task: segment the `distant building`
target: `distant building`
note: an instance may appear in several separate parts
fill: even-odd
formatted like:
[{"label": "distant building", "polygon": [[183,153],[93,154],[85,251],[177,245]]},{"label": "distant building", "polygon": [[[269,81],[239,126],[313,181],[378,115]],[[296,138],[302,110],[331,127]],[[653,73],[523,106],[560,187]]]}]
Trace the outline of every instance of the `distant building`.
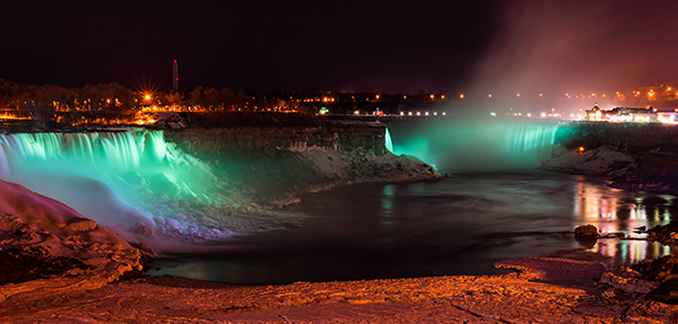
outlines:
[{"label": "distant building", "polygon": [[173,73],[172,87],[174,91],[179,91],[179,67],[177,61],[178,60],[174,60],[172,69]]},{"label": "distant building", "polygon": [[596,103],[592,109],[590,110],[586,110],[585,112],[586,120],[593,121],[598,120],[602,120],[602,112],[600,108],[597,103]]},{"label": "distant building", "polygon": [[585,119],[589,121],[601,121],[624,122],[643,122],[658,121],[658,110],[651,107],[647,108],[629,107],[618,107],[608,110],[601,110],[597,102],[591,110],[586,110]]}]

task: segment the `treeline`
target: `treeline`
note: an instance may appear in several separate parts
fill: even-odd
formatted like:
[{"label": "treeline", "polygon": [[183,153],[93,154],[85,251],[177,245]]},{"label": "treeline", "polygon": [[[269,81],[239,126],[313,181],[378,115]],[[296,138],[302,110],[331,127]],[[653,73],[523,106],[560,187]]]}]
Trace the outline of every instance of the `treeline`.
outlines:
[{"label": "treeline", "polygon": [[41,86],[23,85],[0,79],[0,108],[4,114],[8,114],[19,117],[29,117],[42,124],[53,123],[59,119],[62,123],[76,124],[83,120],[110,119],[128,119],[134,117],[135,92],[124,87],[117,83],[90,85],[81,88],[71,89],[50,85]]},{"label": "treeline", "polygon": [[306,108],[290,105],[287,101],[276,98],[256,97],[241,90],[235,91],[229,88],[217,89],[199,86],[189,92],[179,93],[172,91],[165,93],[155,93],[149,94],[129,89],[115,82],[92,85],[71,89],[52,85],[36,86],[19,84],[11,81],[0,79],[0,113],[21,117],[28,117],[43,125],[58,123],[71,125],[90,124],[108,124],[127,123],[133,121],[138,113],[151,107],[161,111],[277,111],[302,110]]}]

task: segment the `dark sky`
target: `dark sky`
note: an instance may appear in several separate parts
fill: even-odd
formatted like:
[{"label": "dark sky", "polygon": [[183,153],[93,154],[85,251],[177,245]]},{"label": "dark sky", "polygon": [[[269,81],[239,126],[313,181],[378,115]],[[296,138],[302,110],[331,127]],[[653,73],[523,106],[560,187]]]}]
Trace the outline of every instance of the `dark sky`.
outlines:
[{"label": "dark sky", "polygon": [[171,63],[176,58],[180,64],[182,88],[191,88],[196,85],[241,88],[251,92],[266,92],[310,89],[398,92],[535,91],[616,87],[673,82],[678,74],[677,24],[678,2],[582,1],[230,1],[16,1],[0,4],[0,78],[27,84],[54,84],[67,87],[77,87],[90,83],[115,81],[131,87],[154,85],[164,90],[171,86]]}]

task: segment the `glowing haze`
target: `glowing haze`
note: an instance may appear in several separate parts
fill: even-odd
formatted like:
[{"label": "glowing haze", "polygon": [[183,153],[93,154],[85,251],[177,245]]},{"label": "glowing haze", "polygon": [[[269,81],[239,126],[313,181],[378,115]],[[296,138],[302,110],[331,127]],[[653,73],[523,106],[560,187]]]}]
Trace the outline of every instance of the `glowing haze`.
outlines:
[{"label": "glowing haze", "polygon": [[[493,46],[488,55],[478,62],[472,85],[466,93],[474,93],[477,98],[487,99],[489,93],[493,94],[493,99],[503,98],[501,107],[527,105],[537,111],[549,107],[575,112],[583,106],[588,109],[593,101],[612,104],[611,99],[616,91],[626,91],[631,88],[669,84],[676,81],[678,66],[675,62],[678,46],[670,37],[678,32],[678,28],[672,17],[678,9],[677,2],[590,1],[528,1],[524,2],[514,2],[504,10],[502,29],[496,37]],[[574,97],[584,95],[588,100],[584,103],[568,100],[566,94]],[[465,99],[474,98],[467,94]]]}]

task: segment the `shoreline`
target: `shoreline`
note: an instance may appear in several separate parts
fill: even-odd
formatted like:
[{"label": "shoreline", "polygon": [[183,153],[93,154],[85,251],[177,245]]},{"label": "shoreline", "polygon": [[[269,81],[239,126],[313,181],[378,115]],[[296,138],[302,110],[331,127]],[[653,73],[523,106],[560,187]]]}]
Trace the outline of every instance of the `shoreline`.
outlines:
[{"label": "shoreline", "polygon": [[621,285],[617,288],[594,278],[607,274],[620,278],[622,271],[608,272],[600,263],[559,258],[527,258],[502,261],[499,266],[522,270],[510,274],[472,276],[448,276],[325,282],[296,282],[291,284],[240,286],[171,277],[141,278],[123,280],[93,289],[80,289],[40,299],[40,291],[18,295],[1,303],[0,321],[29,322],[41,319],[62,322],[152,322],[160,321],[181,322],[190,321],[200,323],[215,322],[278,323],[282,322],[309,323],[359,322],[363,323],[424,322],[513,323],[532,322],[554,322],[567,323],[593,321],[606,322],[631,321],[649,323],[664,323],[670,321],[678,310],[678,306],[664,304],[646,299],[642,293],[625,291]]}]

